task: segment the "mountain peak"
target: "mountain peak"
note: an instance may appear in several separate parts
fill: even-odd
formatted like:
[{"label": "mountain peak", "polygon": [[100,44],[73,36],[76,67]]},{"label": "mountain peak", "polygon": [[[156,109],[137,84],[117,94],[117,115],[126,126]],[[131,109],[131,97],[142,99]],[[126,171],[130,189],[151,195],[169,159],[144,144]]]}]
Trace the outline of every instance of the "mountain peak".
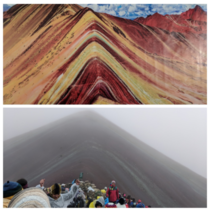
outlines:
[{"label": "mountain peak", "polygon": [[161,14],[157,12],[152,15],[154,16],[164,16],[162,15]]},{"label": "mountain peak", "polygon": [[196,5],[195,8],[187,10],[187,11],[182,13],[181,16],[182,18],[187,19],[198,21],[205,21],[206,23],[207,19],[207,15],[205,11],[198,5]]},{"label": "mountain peak", "polygon": [[194,10],[198,10],[205,11],[198,5],[196,5],[194,9]]},{"label": "mountain peak", "polygon": [[146,19],[151,20],[155,20],[159,19],[160,20],[164,20],[165,18],[165,16],[157,12],[153,14],[154,15],[149,16],[148,15]]}]

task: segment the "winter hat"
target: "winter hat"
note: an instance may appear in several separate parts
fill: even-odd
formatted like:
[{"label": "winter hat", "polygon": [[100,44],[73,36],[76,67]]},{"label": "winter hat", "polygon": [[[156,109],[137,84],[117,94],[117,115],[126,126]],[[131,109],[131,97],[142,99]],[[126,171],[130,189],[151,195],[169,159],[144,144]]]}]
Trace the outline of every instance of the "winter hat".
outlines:
[{"label": "winter hat", "polygon": [[101,191],[102,193],[106,193],[106,190],[102,189]]},{"label": "winter hat", "polygon": [[121,198],[120,197],[119,202],[121,205],[125,204],[125,202],[123,198]]},{"label": "winter hat", "polygon": [[55,183],[55,184],[51,186],[51,194],[54,195],[60,195],[61,191],[61,186],[59,184]]},{"label": "winter hat", "polygon": [[141,200],[139,198],[138,203],[141,203]]},{"label": "winter hat", "polygon": [[3,186],[3,198],[6,198],[14,195],[20,191],[22,190],[22,186],[18,183],[17,182],[7,181]]},{"label": "winter hat", "polygon": [[22,178],[23,179],[20,179],[16,182],[19,183],[22,187],[24,189],[28,188],[28,184],[27,180],[26,180]]},{"label": "winter hat", "polygon": [[111,183],[111,184],[114,183],[116,184],[117,183],[113,180]]}]

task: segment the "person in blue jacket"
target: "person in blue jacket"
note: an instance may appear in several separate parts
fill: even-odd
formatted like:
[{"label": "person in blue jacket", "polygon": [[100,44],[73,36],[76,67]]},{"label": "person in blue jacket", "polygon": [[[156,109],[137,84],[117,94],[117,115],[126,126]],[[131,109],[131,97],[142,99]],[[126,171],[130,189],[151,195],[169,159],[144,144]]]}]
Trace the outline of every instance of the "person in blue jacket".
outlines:
[{"label": "person in blue jacket", "polygon": [[133,207],[133,199],[131,199],[129,205],[129,207]]},{"label": "person in blue jacket", "polygon": [[136,208],[145,208],[145,206],[141,201],[139,198],[137,205],[136,204]]}]

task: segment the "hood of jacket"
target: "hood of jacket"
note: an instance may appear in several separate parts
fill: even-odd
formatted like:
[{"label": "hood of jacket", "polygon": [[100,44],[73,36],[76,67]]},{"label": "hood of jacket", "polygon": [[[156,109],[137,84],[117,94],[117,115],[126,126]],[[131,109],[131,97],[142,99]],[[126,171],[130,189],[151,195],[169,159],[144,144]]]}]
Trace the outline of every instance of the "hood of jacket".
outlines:
[{"label": "hood of jacket", "polygon": [[102,205],[102,207],[105,207],[105,202],[103,197],[101,197],[95,201],[98,202],[96,201],[100,202]]}]

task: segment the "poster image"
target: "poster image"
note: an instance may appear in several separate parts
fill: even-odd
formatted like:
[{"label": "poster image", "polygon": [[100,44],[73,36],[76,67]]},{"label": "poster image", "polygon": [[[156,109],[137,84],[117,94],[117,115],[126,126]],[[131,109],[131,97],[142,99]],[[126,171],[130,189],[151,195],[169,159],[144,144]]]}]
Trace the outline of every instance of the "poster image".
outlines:
[{"label": "poster image", "polygon": [[52,4],[16,4],[6,10],[7,5],[3,5],[5,9],[3,16],[3,90],[4,104],[207,104],[207,5],[201,5],[173,4],[149,5],[145,4],[123,5],[110,4],[100,5]]}]

